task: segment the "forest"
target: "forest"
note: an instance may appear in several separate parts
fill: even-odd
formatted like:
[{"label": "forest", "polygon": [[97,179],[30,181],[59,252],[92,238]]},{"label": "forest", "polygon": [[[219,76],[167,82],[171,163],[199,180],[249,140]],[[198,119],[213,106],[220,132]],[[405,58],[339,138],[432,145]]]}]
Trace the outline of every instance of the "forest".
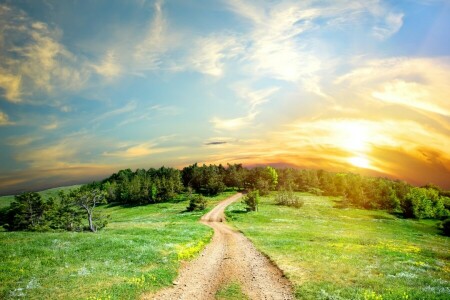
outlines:
[{"label": "forest", "polygon": [[241,164],[213,165],[200,165],[196,163],[180,170],[166,167],[134,170],[128,169],[118,171],[102,181],[87,184],[69,192],[60,192],[57,198],[43,199],[38,193],[30,192],[17,195],[11,205],[0,212],[0,224],[9,231],[26,230],[36,231],[57,230],[77,231],[88,230],[94,232],[106,226],[109,217],[96,212],[95,207],[102,204],[137,205],[145,205],[169,201],[182,195],[193,198],[188,209],[196,209],[198,203],[203,207],[201,197],[193,197],[192,194],[214,196],[229,188],[248,191],[257,191],[257,195],[268,195],[272,190],[289,197],[294,191],[307,192],[317,195],[339,197],[338,203],[340,207],[355,207],[365,209],[381,209],[404,218],[429,219],[441,219],[444,231],[448,234],[450,223],[450,191],[445,191],[436,185],[430,184],[420,187],[413,186],[404,181],[377,177],[369,177],[351,173],[338,173],[321,170],[307,170],[303,169],[262,167],[246,168]]}]

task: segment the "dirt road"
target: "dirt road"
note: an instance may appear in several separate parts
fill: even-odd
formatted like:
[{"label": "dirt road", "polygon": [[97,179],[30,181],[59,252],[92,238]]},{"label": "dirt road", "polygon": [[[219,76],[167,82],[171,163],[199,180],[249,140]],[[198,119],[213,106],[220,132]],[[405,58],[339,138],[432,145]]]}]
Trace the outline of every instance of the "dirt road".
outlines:
[{"label": "dirt road", "polygon": [[239,199],[243,195],[239,193],[221,202],[212,210],[201,218],[201,222],[214,229],[214,235],[211,242],[202,252],[199,257],[182,267],[179,276],[172,287],[165,289],[154,295],[145,295],[142,299],[184,299],[188,300],[197,299],[215,299],[215,294],[221,286],[232,281],[239,282],[244,293],[251,299],[293,299],[291,283],[283,276],[281,271],[259,252],[247,238],[240,233],[235,231],[225,223],[224,209],[233,202]]}]

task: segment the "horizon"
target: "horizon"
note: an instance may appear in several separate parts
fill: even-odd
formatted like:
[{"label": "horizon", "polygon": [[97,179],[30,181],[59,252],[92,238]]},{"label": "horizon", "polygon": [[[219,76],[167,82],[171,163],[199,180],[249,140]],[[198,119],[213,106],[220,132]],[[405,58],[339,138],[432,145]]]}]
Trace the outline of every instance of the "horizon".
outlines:
[{"label": "horizon", "polygon": [[95,2],[8,0],[0,3],[0,192],[34,190],[102,179],[119,170],[165,166],[179,169],[197,162],[208,164],[281,165],[304,169],[321,169],[332,172],[348,172],[403,180],[417,186],[431,183],[450,190],[450,38],[450,2],[437,0],[341,2],[325,1],[221,1],[99,1]]}]

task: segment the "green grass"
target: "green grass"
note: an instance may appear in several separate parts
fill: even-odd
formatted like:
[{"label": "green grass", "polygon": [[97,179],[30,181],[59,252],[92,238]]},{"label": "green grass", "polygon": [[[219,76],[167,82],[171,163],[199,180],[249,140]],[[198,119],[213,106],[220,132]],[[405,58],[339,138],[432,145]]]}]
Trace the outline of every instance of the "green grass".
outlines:
[{"label": "green grass", "polygon": [[217,292],[215,296],[216,300],[248,300],[249,298],[243,293],[240,285],[236,282],[232,282],[220,288]]},{"label": "green grass", "polygon": [[[208,242],[212,235],[212,230],[197,221],[206,211],[189,213],[185,212],[188,201],[175,202],[133,207],[105,206],[98,208],[111,216],[110,223],[105,229],[95,234],[87,233],[48,232],[44,233],[26,232],[0,232],[0,299],[8,299],[21,297],[25,299],[137,299],[141,293],[156,290],[171,284],[176,277],[179,266],[179,258],[190,257],[201,249],[201,246]],[[208,210],[219,201],[235,193],[229,192],[213,198],[209,198]]]},{"label": "green grass", "polygon": [[450,299],[450,238],[441,236],[436,228],[436,221],[425,220],[421,221],[400,219],[382,211],[372,211],[348,208],[344,209],[334,208],[335,203],[332,198],[314,196],[300,193],[306,204],[299,209],[275,205],[271,197],[262,198],[259,212],[245,213],[241,203],[236,203],[228,207],[227,214],[230,223],[248,236],[260,250],[270,256],[292,281],[295,287],[295,291],[297,299]]},{"label": "green grass", "polygon": [[[45,190],[38,192],[44,199],[48,199],[50,197],[57,197],[58,193],[62,190],[66,191],[80,187],[82,185],[73,185],[71,186],[59,187]],[[14,195],[10,195],[6,196],[0,196],[0,209],[6,207],[8,207],[10,204],[14,199]]]}]

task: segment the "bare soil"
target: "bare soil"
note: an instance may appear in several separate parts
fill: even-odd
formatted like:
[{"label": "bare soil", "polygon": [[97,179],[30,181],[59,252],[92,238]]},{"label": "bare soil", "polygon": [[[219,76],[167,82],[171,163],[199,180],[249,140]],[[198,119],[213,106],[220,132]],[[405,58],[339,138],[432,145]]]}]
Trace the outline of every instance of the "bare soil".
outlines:
[{"label": "bare soil", "polygon": [[207,245],[200,255],[194,260],[184,265],[172,287],[166,288],[153,295],[143,295],[142,299],[184,299],[188,300],[197,299],[207,300],[215,299],[215,295],[221,286],[231,282],[239,282],[245,295],[251,299],[294,299],[291,284],[283,274],[267,257],[260,253],[248,239],[241,233],[234,230],[224,222],[225,218],[224,211],[227,206],[242,197],[241,192],[221,202],[212,210],[201,218],[202,223],[214,229],[214,233],[211,243]]}]

